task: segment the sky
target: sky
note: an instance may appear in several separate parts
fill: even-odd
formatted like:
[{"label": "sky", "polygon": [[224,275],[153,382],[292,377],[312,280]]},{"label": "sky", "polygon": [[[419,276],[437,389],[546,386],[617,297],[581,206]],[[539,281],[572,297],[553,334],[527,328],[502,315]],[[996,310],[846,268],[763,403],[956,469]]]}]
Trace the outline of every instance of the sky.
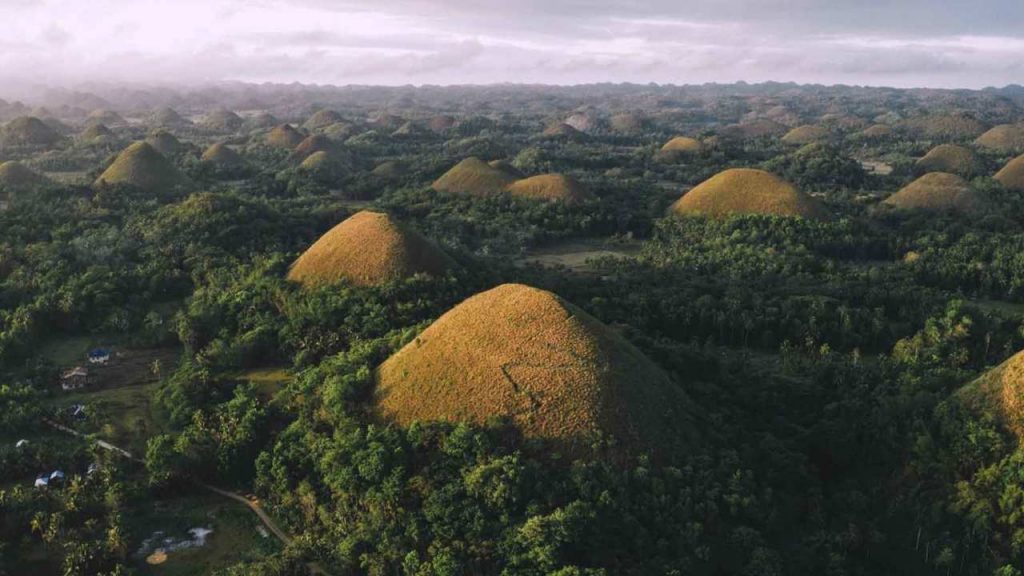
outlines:
[{"label": "sky", "polygon": [[223,81],[389,85],[522,83],[575,84],[598,82],[672,83],[791,81],[805,83],[978,88],[1024,82],[1024,0],[235,0],[0,0],[0,18],[6,33],[0,40],[0,83],[73,87],[90,82],[192,85]]}]

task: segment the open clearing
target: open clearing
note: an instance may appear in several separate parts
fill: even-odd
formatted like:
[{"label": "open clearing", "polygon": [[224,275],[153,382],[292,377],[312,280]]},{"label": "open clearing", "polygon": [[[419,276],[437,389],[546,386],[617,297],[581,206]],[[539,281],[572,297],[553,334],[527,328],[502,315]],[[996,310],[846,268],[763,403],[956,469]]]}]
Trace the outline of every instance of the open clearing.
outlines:
[{"label": "open clearing", "polygon": [[138,538],[133,543],[133,553],[137,551],[142,541],[159,531],[177,540],[189,538],[189,530],[195,528],[213,529],[204,546],[167,552],[165,560],[159,564],[148,564],[145,556],[135,555],[135,564],[140,573],[155,576],[181,576],[211,573],[241,561],[256,559],[279,550],[280,544],[276,538],[262,536],[259,530],[262,526],[259,520],[242,505],[211,494],[203,494],[156,501],[150,509],[132,521],[132,533]]},{"label": "open clearing", "polygon": [[599,272],[599,268],[594,265],[594,259],[610,257],[617,258],[631,258],[639,254],[643,244],[641,241],[631,240],[592,239],[594,240],[575,240],[531,251],[517,261],[518,266],[534,265],[563,268],[570,272],[580,274],[590,274]]}]

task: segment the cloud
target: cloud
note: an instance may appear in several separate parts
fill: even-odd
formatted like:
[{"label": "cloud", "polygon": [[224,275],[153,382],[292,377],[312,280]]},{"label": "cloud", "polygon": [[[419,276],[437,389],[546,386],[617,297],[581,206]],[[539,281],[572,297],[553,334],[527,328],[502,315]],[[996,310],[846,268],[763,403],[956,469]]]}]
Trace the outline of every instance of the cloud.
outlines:
[{"label": "cloud", "polygon": [[91,0],[0,0],[0,16],[13,31],[0,43],[0,79],[71,83],[99,80],[189,83],[229,80],[362,84],[533,82],[568,83],[611,81],[692,83],[722,81],[794,80],[804,82],[977,87],[1019,81],[1024,55],[1024,3],[1019,0],[945,0],[939,10],[932,1],[918,0],[689,0],[257,0]]}]

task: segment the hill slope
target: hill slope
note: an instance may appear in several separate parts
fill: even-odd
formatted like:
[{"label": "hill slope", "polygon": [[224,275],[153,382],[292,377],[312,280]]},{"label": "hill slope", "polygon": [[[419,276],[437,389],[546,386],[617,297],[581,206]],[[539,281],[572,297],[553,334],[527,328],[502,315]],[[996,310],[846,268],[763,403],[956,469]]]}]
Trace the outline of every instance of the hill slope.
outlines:
[{"label": "hill slope", "polygon": [[622,456],[644,449],[669,454],[685,446],[694,436],[688,399],[657,366],[613,330],[555,294],[520,284],[506,284],[473,296],[453,308],[380,366],[378,373],[378,398],[383,414],[405,425],[417,420],[465,420],[481,423],[493,417],[510,418],[527,437],[547,440],[573,454],[585,453],[591,438],[598,434],[615,436]]},{"label": "hill slope", "polygon": [[791,184],[768,172],[755,169],[738,168],[723,171],[703,182],[685,194],[671,206],[670,211],[679,214],[696,213],[719,217],[735,214],[767,214],[783,216],[796,216],[821,219],[827,217],[824,207],[815,199],[799,191]]}]

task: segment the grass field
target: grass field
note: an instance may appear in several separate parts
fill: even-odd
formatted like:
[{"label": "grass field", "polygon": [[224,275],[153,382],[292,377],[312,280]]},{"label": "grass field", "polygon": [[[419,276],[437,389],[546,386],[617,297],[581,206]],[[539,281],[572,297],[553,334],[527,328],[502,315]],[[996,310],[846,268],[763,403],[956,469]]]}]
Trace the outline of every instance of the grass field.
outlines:
[{"label": "grass field", "polygon": [[203,494],[156,501],[146,513],[132,519],[130,529],[133,536],[133,553],[137,550],[142,541],[157,531],[163,531],[168,537],[187,538],[189,529],[200,527],[213,529],[204,546],[169,552],[164,563],[157,565],[148,564],[144,557],[137,556],[133,559],[140,574],[155,576],[186,576],[206,574],[244,560],[255,559],[277,551],[281,544],[273,537],[263,537],[258,530],[261,521],[244,506],[215,495]]},{"label": "grass field", "polygon": [[598,240],[576,240],[535,250],[527,254],[518,260],[519,265],[538,265],[550,267],[561,267],[570,272],[583,274],[599,272],[593,264],[593,259],[608,257],[630,258],[638,255],[642,247],[642,242],[633,240],[627,241]]},{"label": "grass field", "polygon": [[264,402],[269,402],[283,386],[292,381],[293,375],[285,368],[268,367],[270,368],[264,368],[254,369],[239,375],[239,379],[253,383],[257,386],[259,396]]}]

